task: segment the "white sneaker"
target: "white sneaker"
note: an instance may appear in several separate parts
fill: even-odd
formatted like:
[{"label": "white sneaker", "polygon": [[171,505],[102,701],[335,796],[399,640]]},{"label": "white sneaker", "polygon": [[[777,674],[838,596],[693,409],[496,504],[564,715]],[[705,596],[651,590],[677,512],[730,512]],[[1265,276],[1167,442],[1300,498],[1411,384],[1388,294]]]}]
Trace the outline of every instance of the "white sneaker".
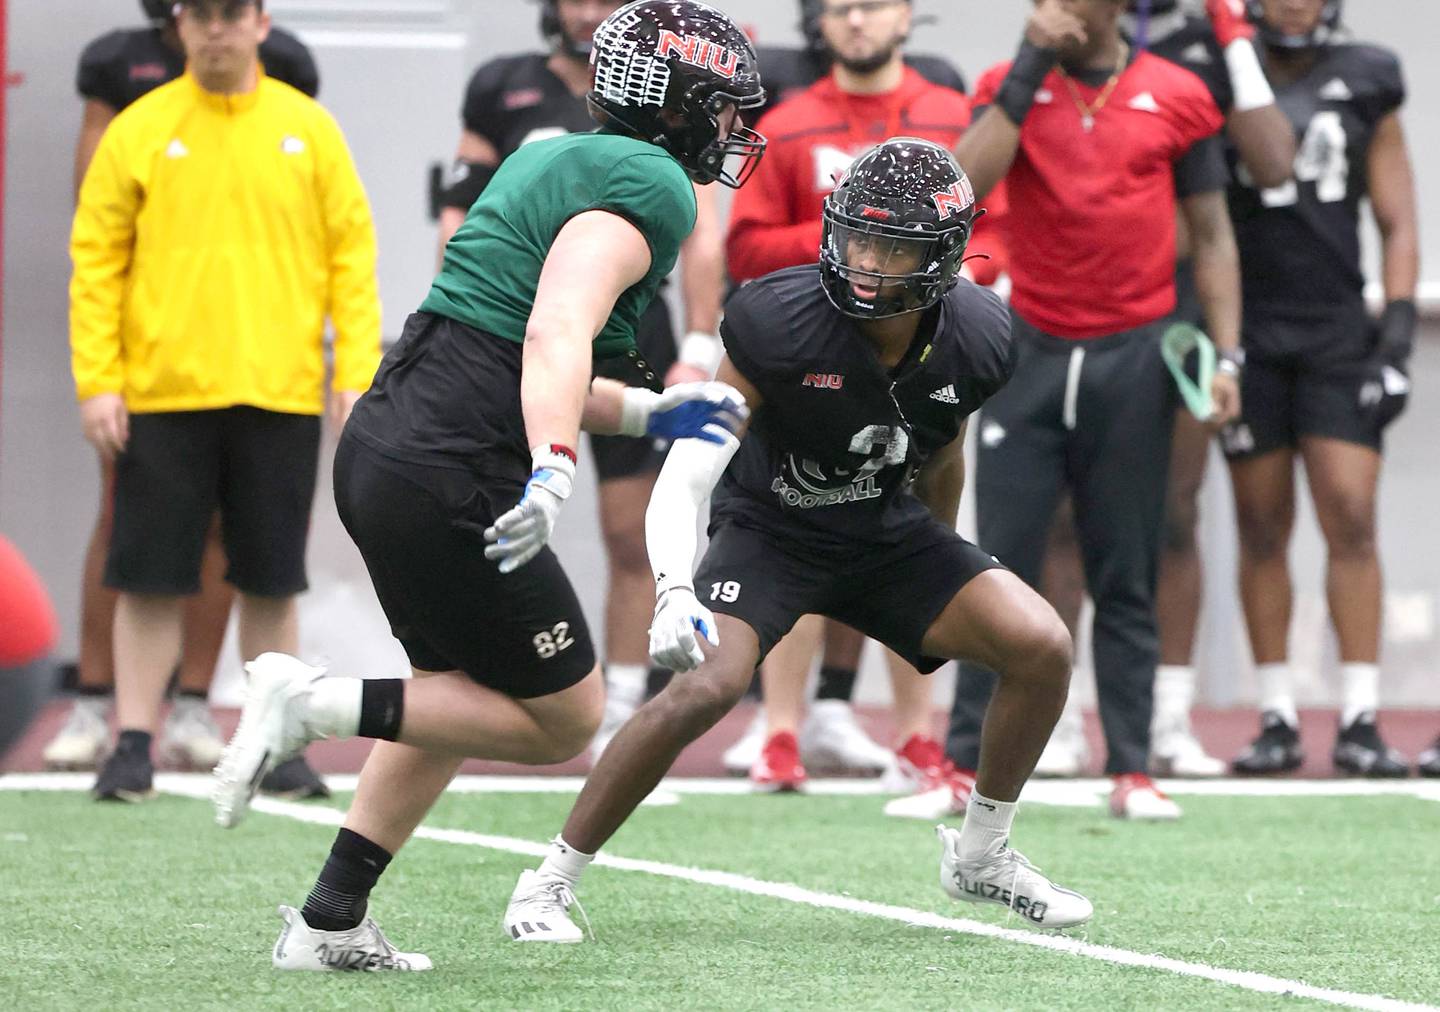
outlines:
[{"label": "white sneaker", "polygon": [[582,942],[585,935],[571,919],[568,912],[571,905],[579,906],[573,891],[568,883],[558,878],[541,877],[537,871],[528,869],[522,872],[508,904],[502,924],[506,934],[517,942],[544,942],[570,944]]},{"label": "white sneaker", "polygon": [[159,748],[162,759],[172,765],[208,771],[214,768],[220,759],[224,746],[220,731],[205,701],[192,697],[177,697],[163,727]]},{"label": "white sneaker", "polygon": [[325,736],[305,723],[305,701],[315,681],[324,676],[324,669],[308,665],[289,655],[270,652],[262,655],[244,665],[249,677],[240,721],[215,770],[212,794],[216,821],[221,827],[232,828],[242,820],[263,777],[278,764],[295,755],[308,743]]},{"label": "white sneaker", "polygon": [[1205,778],[1222,776],[1226,771],[1226,764],[1223,760],[1209,755],[1193,733],[1187,715],[1157,725],[1152,734],[1151,762],[1152,772],[1158,776],[1189,778]]},{"label": "white sneaker", "polygon": [[639,703],[630,699],[623,698],[613,693],[608,692],[601,723],[589,747],[589,759],[592,765],[599,759],[614,736],[638,709]]},{"label": "white sneaker", "polygon": [[1093,905],[1081,894],[1054,884],[1018,852],[1007,846],[979,862],[963,863],[959,853],[960,831],[939,824],[935,829],[942,844],[940,883],[945,892],[954,899],[976,903],[994,903],[1005,906],[1037,928],[1054,929],[1066,928],[1083,923],[1093,915]]},{"label": "white sneaker", "polygon": [[324,931],[311,928],[297,909],[282,905],[277,910],[286,925],[273,949],[272,965],[281,970],[320,971],[350,970],[357,971],[425,971],[433,968],[432,960],[423,954],[399,952],[385,937],[372,918],[367,917],[355,928],[339,931]]},{"label": "white sneaker", "polygon": [[1145,821],[1174,821],[1183,814],[1178,804],[1162,792],[1147,775],[1133,773],[1116,776],[1109,802],[1112,815],[1118,818]]},{"label": "white sneaker", "polygon": [[767,737],[767,721],[763,706],[758,706],[755,714],[741,737],[723,753],[722,761],[726,771],[731,775],[746,776],[759,759]]},{"label": "white sneaker", "polygon": [[892,753],[872,740],[856,721],[853,708],[847,701],[826,699],[812,702],[799,736],[801,759],[808,769],[821,773],[852,772],[881,773],[893,763]]},{"label": "white sneaker", "polygon": [[1038,761],[1033,773],[1034,777],[1069,778],[1078,776],[1089,759],[1083,728],[1083,715],[1077,707],[1066,707]]},{"label": "white sneaker", "polygon": [[75,698],[65,723],[45,747],[42,756],[45,766],[54,770],[88,770],[96,768],[107,751],[110,735],[108,723],[108,713],[111,700],[109,696],[81,696]]}]

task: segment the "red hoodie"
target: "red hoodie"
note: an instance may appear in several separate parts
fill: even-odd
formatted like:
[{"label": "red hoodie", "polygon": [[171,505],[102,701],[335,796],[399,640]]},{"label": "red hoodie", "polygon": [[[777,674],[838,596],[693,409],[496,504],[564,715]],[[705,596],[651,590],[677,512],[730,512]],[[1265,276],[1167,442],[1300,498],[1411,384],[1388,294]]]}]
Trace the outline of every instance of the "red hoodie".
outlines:
[{"label": "red hoodie", "polygon": [[756,128],[769,140],[767,151],[755,175],[735,194],[727,240],[727,264],[732,281],[741,282],[784,268],[817,261],[819,255],[823,199],[834,187],[834,180],[854,159],[892,136],[914,136],[952,147],[970,121],[970,102],[963,94],[930,83],[908,66],[897,89],[879,95],[853,95],[842,92],[829,75],[771,111],[762,118]]}]

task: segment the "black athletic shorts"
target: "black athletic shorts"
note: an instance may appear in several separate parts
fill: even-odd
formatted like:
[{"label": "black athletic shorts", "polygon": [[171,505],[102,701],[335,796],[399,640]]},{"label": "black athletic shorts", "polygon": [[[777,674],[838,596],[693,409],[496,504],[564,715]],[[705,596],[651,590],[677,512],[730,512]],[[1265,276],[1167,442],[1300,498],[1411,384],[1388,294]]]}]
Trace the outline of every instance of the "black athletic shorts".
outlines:
[{"label": "black athletic shorts", "polygon": [[513,573],[501,575],[497,563],[483,557],[483,531],[521,498],[523,483],[483,476],[465,470],[392,459],[348,434],[341,437],[335,458],[334,485],[338,514],[364,559],[379,600],[413,667],[423,671],[462,671],[481,684],[515,698],[532,698],[556,693],[581,681],[595,667],[595,652],[578,599],[556,556],[548,547]]},{"label": "black athletic shorts", "polygon": [[215,410],[131,414],[129,443],[115,463],[114,523],[104,576],[106,587],[137,594],[188,595],[198,592],[205,539],[218,507],[228,565],[225,579],[245,594],[284,598],[306,590],[305,553],[318,464],[320,418],[242,406]]},{"label": "black athletic shorts", "polygon": [[962,587],[982,571],[1004,568],[996,559],[938,522],[928,522],[896,545],[856,546],[844,552],[817,552],[784,535],[723,520],[711,531],[711,539],[695,577],[696,597],[713,612],[732,616],[751,626],[759,640],[761,660],[804,614],[820,614],[841,622],[884,644],[924,673],[931,673],[949,659],[922,655],[921,644],[931,625]]},{"label": "black athletic shorts", "polygon": [[1285,321],[1246,321],[1245,341],[1247,356],[1241,380],[1241,417],[1221,431],[1221,445],[1228,459],[1242,459],[1297,445],[1300,437],[1313,436],[1333,438],[1381,450],[1384,427],[1374,407],[1366,403],[1364,388],[1376,379],[1368,360],[1375,340],[1374,324],[1366,317],[1359,316],[1325,325]]},{"label": "black athletic shorts", "polygon": [[[657,389],[678,357],[676,342],[668,307],[662,297],[657,296],[640,320],[636,336],[638,357],[646,363],[653,380],[648,381],[630,357],[622,357],[597,361],[595,375],[618,380],[630,386],[651,386]],[[646,474],[658,474],[667,449],[666,445],[649,439],[591,434],[589,438],[598,480],[603,481]]]}]

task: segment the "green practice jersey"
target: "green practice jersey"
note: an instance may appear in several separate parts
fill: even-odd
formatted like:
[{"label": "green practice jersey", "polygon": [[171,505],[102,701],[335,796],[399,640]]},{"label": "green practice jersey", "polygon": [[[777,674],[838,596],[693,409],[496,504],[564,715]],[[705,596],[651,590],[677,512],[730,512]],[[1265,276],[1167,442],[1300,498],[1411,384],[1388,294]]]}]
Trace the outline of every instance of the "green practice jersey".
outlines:
[{"label": "green practice jersey", "polygon": [[634,347],[634,336],[641,317],[676,262],[681,243],[694,227],[697,208],[693,188],[681,165],[661,147],[625,136],[602,131],[569,135],[525,145],[506,158],[445,249],[442,268],[420,310],[446,316],[513,342],[523,341],[543,264],[559,231],[572,217],[589,210],[604,210],[626,218],[645,236],[651,251],[651,267],[643,279],[622,293],[593,346],[597,358],[616,356]]}]

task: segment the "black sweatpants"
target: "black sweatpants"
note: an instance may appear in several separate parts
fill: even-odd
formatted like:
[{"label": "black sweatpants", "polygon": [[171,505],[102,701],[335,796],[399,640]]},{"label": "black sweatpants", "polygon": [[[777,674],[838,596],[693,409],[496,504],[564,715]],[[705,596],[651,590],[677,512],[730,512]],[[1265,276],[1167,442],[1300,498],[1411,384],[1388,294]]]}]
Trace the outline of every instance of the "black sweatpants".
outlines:
[{"label": "black sweatpants", "polygon": [[[1159,350],[1166,320],[1098,339],[1075,341],[1044,334],[1016,315],[1014,321],[1016,368],[1008,384],[981,409],[976,467],[978,543],[1033,587],[1039,588],[1049,528],[1063,490],[1070,489],[1087,586],[1096,608],[1092,637],[1100,710],[1108,751],[1106,773],[1144,772],[1147,768],[1154,674],[1159,656],[1154,600],[1173,422],[1178,397]],[[977,767],[982,719],[995,684],[996,674],[980,665],[960,664],[946,751],[961,769]]]}]

